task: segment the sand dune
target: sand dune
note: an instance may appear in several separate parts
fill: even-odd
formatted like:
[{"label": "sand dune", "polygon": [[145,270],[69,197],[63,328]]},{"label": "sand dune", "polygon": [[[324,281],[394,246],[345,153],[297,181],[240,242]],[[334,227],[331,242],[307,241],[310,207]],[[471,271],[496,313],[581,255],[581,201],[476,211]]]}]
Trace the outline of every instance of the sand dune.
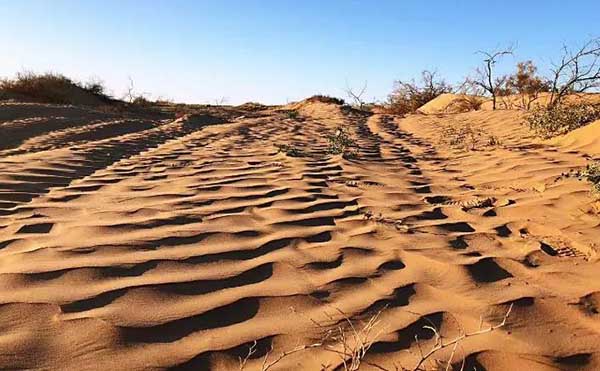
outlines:
[{"label": "sand dune", "polygon": [[[584,182],[558,178],[561,173],[587,163],[586,149],[536,141],[523,124],[519,111],[479,111],[451,115],[371,116],[323,103],[297,104],[298,118],[276,109],[250,110],[225,120],[202,116],[169,120],[162,117],[133,117],[125,119],[93,111],[44,105],[14,104],[0,111],[0,130],[12,134],[1,138],[0,179],[0,369],[238,370],[250,347],[255,349],[243,369],[256,370],[273,363],[272,370],[343,370],[343,359],[335,352],[317,346],[301,350],[297,347],[317,343],[329,329],[364,323],[381,311],[370,346],[360,369],[412,368],[420,358],[418,347],[428,349],[435,341],[424,327],[433,325],[448,337],[497,323],[513,304],[505,327],[461,341],[452,362],[458,370],[464,358],[467,369],[590,370],[600,368],[600,278],[598,274],[598,208]],[[440,128],[467,123],[498,139],[501,144],[464,152],[441,143]],[[343,124],[359,146],[356,159],[327,154],[327,136]],[[276,149],[281,143],[299,148],[303,157],[290,157]],[[449,360],[451,346],[435,354],[436,359]]]}]

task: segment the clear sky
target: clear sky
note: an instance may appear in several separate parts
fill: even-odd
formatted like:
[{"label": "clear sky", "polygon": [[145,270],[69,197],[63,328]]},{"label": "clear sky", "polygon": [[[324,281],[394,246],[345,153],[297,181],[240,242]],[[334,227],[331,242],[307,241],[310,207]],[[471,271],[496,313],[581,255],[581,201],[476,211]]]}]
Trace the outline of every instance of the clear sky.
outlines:
[{"label": "clear sky", "polygon": [[466,1],[438,0],[421,1],[281,0],[157,0],[153,1],[119,0],[0,0],[0,76],[9,77],[22,70],[61,72],[76,79],[102,78],[115,95],[123,95],[130,75],[138,92],[149,93],[152,98],[162,97],[184,102],[205,103],[227,96],[229,104],[256,101],[267,103],[283,103],[318,93],[342,96],[345,85],[359,86],[368,81],[368,98],[384,99],[391,89],[394,80],[416,77],[422,69],[436,69],[450,81],[461,80],[480,61],[475,51],[518,42],[516,57],[505,62],[509,66],[519,60],[534,59],[542,67],[559,54],[561,45],[581,42],[593,36],[600,36],[600,0],[472,0]]}]

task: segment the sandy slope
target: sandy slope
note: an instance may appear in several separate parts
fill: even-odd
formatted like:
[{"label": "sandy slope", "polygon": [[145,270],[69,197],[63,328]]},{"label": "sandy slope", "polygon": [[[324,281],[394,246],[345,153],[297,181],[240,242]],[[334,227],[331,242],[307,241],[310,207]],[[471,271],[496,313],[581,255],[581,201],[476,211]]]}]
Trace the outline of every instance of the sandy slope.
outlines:
[{"label": "sandy slope", "polygon": [[[347,319],[360,331],[362,324],[382,310],[370,339],[374,341],[360,369],[413,367],[419,358],[417,340],[424,351],[432,345],[431,333],[422,326],[433,325],[448,337],[497,323],[513,303],[506,327],[461,341],[452,362],[457,369],[465,357],[468,369],[508,370],[599,369],[600,283],[597,252],[599,214],[584,182],[556,179],[561,172],[587,163],[583,153],[535,142],[521,123],[520,113],[511,111],[475,112],[444,116],[413,115],[403,119],[382,115],[366,116],[319,103],[297,106],[301,116],[292,120],[285,112],[264,111],[212,126],[204,119],[120,121],[96,116],[86,118],[85,126],[71,125],[45,133],[36,128],[3,149],[0,172],[0,368],[53,369],[147,369],[234,370],[256,340],[255,350],[244,369],[260,369],[300,346],[318,343],[330,329],[349,328]],[[270,369],[343,369],[340,345],[334,342],[285,356]],[[465,152],[439,143],[440,127],[469,123],[500,139],[502,145]],[[356,160],[328,155],[326,135],[345,124],[360,147]],[[22,107],[20,120],[2,118],[0,129],[44,120],[45,114]],[[290,157],[278,152],[274,144],[289,144],[302,149],[306,157]],[[436,353],[434,358],[447,361],[453,348]]]}]

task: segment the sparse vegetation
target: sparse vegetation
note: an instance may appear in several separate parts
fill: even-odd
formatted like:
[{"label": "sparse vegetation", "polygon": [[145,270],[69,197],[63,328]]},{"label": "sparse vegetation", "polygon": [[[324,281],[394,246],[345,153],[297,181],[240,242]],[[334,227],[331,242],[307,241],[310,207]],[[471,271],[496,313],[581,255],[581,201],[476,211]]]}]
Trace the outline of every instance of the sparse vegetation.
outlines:
[{"label": "sparse vegetation", "polygon": [[23,72],[17,74],[15,78],[11,79],[4,79],[0,81],[0,100],[11,99],[30,101],[41,103],[68,104],[76,104],[88,101],[94,99],[100,102],[108,103],[111,99],[107,94],[104,86],[102,82],[98,80],[94,80],[87,83],[80,83],[60,74],[50,73],[37,74],[32,72]]},{"label": "sparse vegetation", "polygon": [[446,108],[451,112],[462,112],[475,111],[480,109],[484,101],[482,97],[474,94],[467,89],[462,91],[464,92]]},{"label": "sparse vegetation", "polygon": [[500,140],[497,136],[493,135],[489,135],[488,138],[488,145],[491,146],[497,146],[501,145],[501,141]]},{"label": "sparse vegetation", "polygon": [[286,111],[286,113],[289,119],[297,119],[299,115],[298,111],[296,110],[288,110],[290,111]]},{"label": "sparse vegetation", "polygon": [[339,105],[344,105],[345,101],[341,98],[333,97],[325,95],[322,95],[318,94],[320,95],[315,95],[305,100],[308,102],[314,102],[329,103]]},{"label": "sparse vegetation", "polygon": [[388,98],[387,109],[390,113],[397,114],[405,114],[414,112],[420,107],[426,103],[445,93],[450,93],[454,91],[453,87],[444,80],[437,77],[437,72],[426,71],[422,71],[420,83],[413,80],[407,82],[400,80],[396,80],[394,89]]},{"label": "sparse vegetation", "polygon": [[482,130],[475,128],[474,129],[470,123],[454,123],[447,126],[442,129],[439,138],[439,142],[450,146],[451,147],[467,151],[470,150],[476,150],[482,143],[482,139],[484,135]]},{"label": "sparse vegetation", "polygon": [[[392,368],[386,368],[379,364],[368,361],[366,357],[370,349],[379,339],[386,328],[381,319],[382,313],[388,308],[384,307],[364,320],[354,320],[337,307],[332,307],[335,311],[334,315],[326,314],[330,322],[337,324],[333,326],[308,318],[310,322],[323,332],[321,337],[311,344],[301,345],[273,356],[271,348],[263,358],[260,371],[268,371],[291,355],[300,352],[311,349],[321,349],[339,356],[341,364],[337,369],[348,371],[355,371],[360,370],[362,365],[367,365],[372,368],[384,371],[409,371],[448,370],[453,369],[453,364],[461,342],[468,338],[486,334],[500,329],[506,326],[514,305],[510,304],[507,310],[497,323],[485,326],[481,317],[479,327],[476,331],[466,331],[459,324],[459,333],[455,337],[446,338],[435,324],[418,313],[410,312],[429,322],[422,329],[432,333],[433,343],[428,348],[416,334],[414,340],[418,349],[417,360],[414,366],[408,367],[394,362]],[[248,346],[248,351],[245,357],[239,357],[239,370],[244,371],[250,359],[257,351],[257,341]],[[442,350],[447,348],[452,349],[448,359],[437,359],[436,355]],[[464,370],[465,360],[464,356],[460,365],[460,370]],[[333,365],[324,364],[322,370],[329,369]]]},{"label": "sparse vegetation", "polygon": [[327,153],[334,155],[342,154],[344,157],[353,158],[357,156],[357,151],[356,144],[352,138],[349,135],[346,129],[342,127],[339,127],[334,134],[328,136],[329,145],[327,149]]},{"label": "sparse vegetation", "polygon": [[548,107],[539,107],[534,109],[526,116],[526,120],[530,128],[538,135],[544,138],[549,138],[567,133],[571,131],[586,125],[596,120],[600,119],[600,104],[579,104],[577,105],[556,105]]},{"label": "sparse vegetation", "polygon": [[286,144],[278,144],[274,145],[278,148],[278,153],[283,153],[290,157],[300,157],[304,156],[304,152],[300,149],[294,146],[293,146]]},{"label": "sparse vegetation", "polygon": [[402,222],[404,221],[400,219],[396,219],[385,217],[380,213],[376,215],[371,211],[367,211],[362,214],[364,219],[384,226],[393,228],[398,231],[406,232],[410,232],[410,227]]},{"label": "sparse vegetation", "polygon": [[589,182],[592,188],[592,193],[596,196],[600,195],[600,162],[596,161],[588,164],[585,168],[579,169],[562,174],[561,177],[568,178],[576,178],[581,181],[585,180],[585,181]]}]

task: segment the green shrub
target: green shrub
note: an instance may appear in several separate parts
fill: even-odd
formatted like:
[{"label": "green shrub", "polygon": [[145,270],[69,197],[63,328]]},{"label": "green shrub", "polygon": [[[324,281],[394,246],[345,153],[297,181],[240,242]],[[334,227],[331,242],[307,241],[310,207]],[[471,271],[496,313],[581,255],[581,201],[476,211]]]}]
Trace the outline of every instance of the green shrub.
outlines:
[{"label": "green shrub", "polygon": [[327,153],[335,155],[342,154],[346,157],[356,157],[357,153],[356,147],[356,143],[352,139],[347,132],[343,127],[339,127],[333,135],[328,136],[329,145],[327,151]]},{"label": "green shrub", "polygon": [[538,135],[544,138],[549,138],[567,133],[580,127],[582,127],[600,118],[600,105],[580,104],[578,105],[560,105],[549,108],[543,107],[533,109],[526,117],[529,127]]},{"label": "green shrub", "polygon": [[275,145],[278,149],[278,153],[283,153],[290,157],[300,157],[304,156],[304,154],[302,150],[296,147],[286,144],[277,144]]},{"label": "green shrub", "polygon": [[589,164],[585,168],[572,171],[567,173],[563,173],[562,176],[567,178],[572,177],[576,178],[580,180],[585,180],[591,184],[593,194],[600,194],[600,162],[594,162]]}]

